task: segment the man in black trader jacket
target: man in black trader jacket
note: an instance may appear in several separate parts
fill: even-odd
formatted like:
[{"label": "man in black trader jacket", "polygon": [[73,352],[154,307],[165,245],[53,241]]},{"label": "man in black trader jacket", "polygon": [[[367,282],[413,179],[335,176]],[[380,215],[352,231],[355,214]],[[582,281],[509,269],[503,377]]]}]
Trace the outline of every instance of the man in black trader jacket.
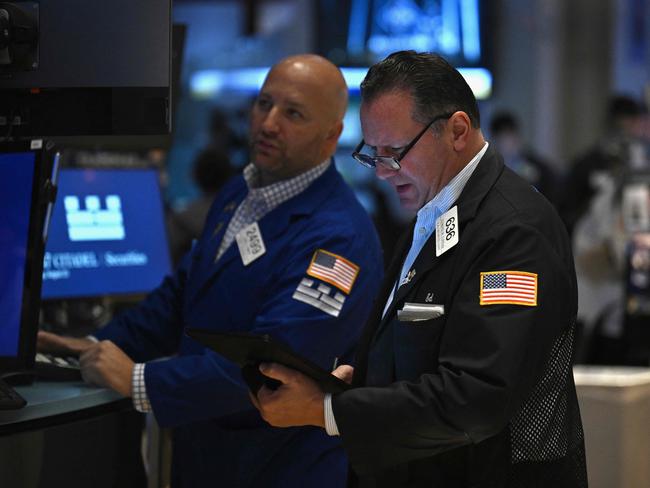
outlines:
[{"label": "man in black trader jacket", "polygon": [[340,435],[352,465],[351,484],[364,487],[586,487],[583,435],[571,366],[577,302],[575,273],[570,246],[563,224],[549,202],[503,164],[502,158],[483,140],[475,97],[461,75],[440,56],[410,51],[394,53],[370,69],[363,83],[361,117],[364,138],[353,155],[358,161],[375,168],[378,176],[393,184],[404,206],[418,210],[416,222],[398,250],[361,339],[355,370],[345,364],[333,372],[357,387],[333,396],[323,394],[315,383],[297,372],[276,364],[261,364],[261,372],[284,383],[277,391],[263,388],[253,400],[266,420],[277,427],[308,424],[324,426],[330,435]]}]

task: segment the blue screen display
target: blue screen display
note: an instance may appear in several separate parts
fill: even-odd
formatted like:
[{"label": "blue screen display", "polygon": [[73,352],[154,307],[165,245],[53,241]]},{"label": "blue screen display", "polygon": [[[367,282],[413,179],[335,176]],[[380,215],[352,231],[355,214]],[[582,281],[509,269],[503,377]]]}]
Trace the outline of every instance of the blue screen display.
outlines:
[{"label": "blue screen display", "polygon": [[436,52],[444,56],[455,66],[475,66],[480,64],[483,56],[481,42],[481,6],[479,0],[375,0],[371,3],[367,0],[357,0],[351,4],[350,11],[347,50],[353,54],[369,53],[374,60],[382,59],[392,52],[405,49]]},{"label": "blue screen display", "polygon": [[42,298],[47,299],[102,296],[112,294],[146,293],[160,284],[164,276],[170,272],[170,260],[157,172],[153,170],[67,169],[59,173],[58,194],[50,225],[50,231],[44,258]]},{"label": "blue screen display", "polygon": [[20,332],[22,299],[24,285],[25,271],[35,158],[35,153],[16,153],[0,154],[0,356],[16,357],[18,353],[18,345]]}]

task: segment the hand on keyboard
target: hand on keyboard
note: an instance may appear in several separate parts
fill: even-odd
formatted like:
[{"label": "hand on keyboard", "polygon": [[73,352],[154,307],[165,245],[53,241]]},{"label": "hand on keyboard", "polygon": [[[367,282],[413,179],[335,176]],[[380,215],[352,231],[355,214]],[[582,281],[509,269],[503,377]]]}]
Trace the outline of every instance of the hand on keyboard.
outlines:
[{"label": "hand on keyboard", "polygon": [[78,359],[73,357],[59,357],[48,354],[37,353],[35,357],[34,370],[38,378],[42,380],[59,381],[82,381],[82,378]]},{"label": "hand on keyboard", "polygon": [[48,353],[67,356],[65,355],[79,356],[94,344],[95,342],[86,338],[79,338],[67,337],[39,330],[37,338],[37,351],[44,353]]}]

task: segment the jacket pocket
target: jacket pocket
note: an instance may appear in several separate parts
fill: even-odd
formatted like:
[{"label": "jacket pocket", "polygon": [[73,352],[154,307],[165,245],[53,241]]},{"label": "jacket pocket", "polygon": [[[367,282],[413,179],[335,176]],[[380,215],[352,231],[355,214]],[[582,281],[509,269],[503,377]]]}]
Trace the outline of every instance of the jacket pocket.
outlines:
[{"label": "jacket pocket", "polygon": [[394,330],[395,372],[397,380],[415,380],[422,374],[435,371],[438,363],[437,359],[440,337],[447,317],[443,316],[428,320],[411,322],[394,321]]}]

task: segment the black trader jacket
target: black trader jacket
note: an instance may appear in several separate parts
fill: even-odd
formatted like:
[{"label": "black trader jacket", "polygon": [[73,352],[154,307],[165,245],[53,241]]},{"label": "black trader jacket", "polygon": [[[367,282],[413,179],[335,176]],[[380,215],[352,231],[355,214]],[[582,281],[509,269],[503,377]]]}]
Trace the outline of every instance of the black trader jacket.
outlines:
[{"label": "black trader jacket", "polygon": [[[460,232],[458,244],[436,258],[434,233],[412,266],[411,280],[399,288],[383,320],[382,312],[411,243],[412,229],[406,236],[385,278],[383,289],[360,341],[354,378],[355,388],[332,397],[333,412],[352,466],[351,486],[376,487],[586,487],[583,436],[571,366],[574,329],[577,307],[577,288],[570,244],[564,226],[549,202],[503,164],[502,158],[491,147],[482,158],[457,201]],[[518,271],[537,274],[536,306],[480,303],[481,272]],[[444,315],[426,321],[400,322],[396,313],[405,303],[444,304]]]}]

